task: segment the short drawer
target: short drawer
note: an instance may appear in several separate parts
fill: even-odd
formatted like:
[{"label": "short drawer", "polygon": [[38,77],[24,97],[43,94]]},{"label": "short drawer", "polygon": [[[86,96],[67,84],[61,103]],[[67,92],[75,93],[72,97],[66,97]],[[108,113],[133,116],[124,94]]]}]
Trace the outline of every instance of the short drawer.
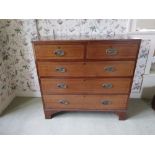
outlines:
[{"label": "short drawer", "polygon": [[87,59],[98,59],[109,60],[122,59],[120,60],[127,59],[136,59],[136,58],[138,51],[139,48],[137,44],[99,44],[95,45],[97,44],[91,44],[93,45],[88,45],[87,48]]},{"label": "short drawer", "polygon": [[128,96],[126,95],[43,95],[44,102],[45,104],[45,108],[58,109],[75,109],[92,110],[110,110],[121,109],[125,109],[127,106],[127,102]]},{"label": "short drawer", "polygon": [[82,45],[34,45],[35,52],[36,58],[37,59],[53,60],[54,59],[58,60],[59,59],[83,59],[84,57],[84,46]]},{"label": "short drawer", "polygon": [[133,61],[106,61],[104,62],[88,62],[84,63],[80,62],[38,62],[38,68],[39,76],[42,77],[117,77],[124,76],[122,77],[132,76],[133,74],[135,62]]},{"label": "short drawer", "polygon": [[88,78],[82,79],[51,79],[43,78],[42,80],[41,78],[41,83],[43,94],[81,94],[79,93],[86,94],[120,94],[128,94],[130,89],[131,79],[129,78],[106,78],[98,79],[100,78],[86,79]]}]

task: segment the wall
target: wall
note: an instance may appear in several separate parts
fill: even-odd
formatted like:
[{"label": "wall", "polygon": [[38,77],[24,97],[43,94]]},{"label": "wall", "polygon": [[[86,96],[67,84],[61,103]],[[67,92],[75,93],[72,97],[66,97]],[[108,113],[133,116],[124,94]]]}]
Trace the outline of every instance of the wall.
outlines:
[{"label": "wall", "polygon": [[55,36],[68,35],[74,35],[79,36],[81,35],[86,36],[99,35],[114,36],[115,34],[119,34],[126,33],[128,29],[128,20],[126,19],[116,19],[112,20],[108,19],[103,20],[97,19],[99,20],[85,19],[80,19],[68,20],[64,20],[58,19],[60,20],[38,20],[38,29],[40,36],[53,36],[55,33]]},{"label": "wall", "polygon": [[132,86],[131,97],[139,98],[141,96],[139,96],[140,94],[143,80],[143,76],[145,72],[147,61],[150,48],[150,40],[146,39],[148,40],[142,40],[139,53],[136,67],[135,72],[135,73]]},{"label": "wall", "polygon": [[15,96],[16,83],[15,79],[16,77],[15,72],[15,68],[13,67],[15,64],[15,52],[12,47],[11,45],[12,45],[10,40],[9,25],[10,21],[5,20],[1,20],[0,23],[0,113],[5,109]]},{"label": "wall", "polygon": [[145,66],[145,71],[142,77],[143,81],[141,88],[139,93],[140,97],[145,98],[152,99],[152,98],[155,94],[155,72],[151,68],[153,64],[154,60],[153,61],[154,56],[153,58],[155,51],[155,33],[151,33],[151,34],[146,32],[145,34],[138,33],[137,35],[135,34],[134,36],[138,37],[141,36],[141,38],[146,39],[144,40],[149,39],[150,41],[150,47],[149,54],[146,56],[148,57],[147,61],[145,65],[146,67]]},{"label": "wall", "polygon": [[139,29],[154,29],[155,31],[155,19],[141,19],[137,20],[136,24],[136,28]]},{"label": "wall", "polygon": [[28,93],[32,95],[32,96],[38,93],[40,93],[39,88],[39,87],[35,65],[32,47],[31,40],[39,38],[38,37],[36,26],[36,24],[35,20],[11,20],[10,24],[10,28],[12,28],[12,31],[9,33],[13,34],[13,37],[11,38],[11,42],[14,42],[14,47],[16,51],[15,63],[16,75],[16,94],[21,96],[25,96]]},{"label": "wall", "polygon": [[0,20],[0,113],[8,106],[11,101],[15,96],[16,95],[18,95],[18,92],[22,92],[24,95],[24,92],[28,90],[34,92],[39,90],[38,80],[37,79],[35,67],[33,54],[32,52],[31,39],[37,38],[35,20]]},{"label": "wall", "polygon": [[[2,48],[1,53],[0,63],[3,63],[0,67],[0,73],[2,72],[0,79],[1,83],[0,97],[1,101],[0,106],[1,112],[4,108],[3,104],[6,107],[10,102],[5,101],[9,98],[13,98],[15,95],[20,96],[40,96],[40,92],[39,87],[35,65],[34,60],[31,42],[32,39],[36,39],[39,37],[47,36],[51,36],[55,37],[63,35],[78,35],[78,36],[82,35],[87,36],[100,35],[113,36],[117,34],[127,33],[128,29],[128,20],[126,19],[112,20],[108,19],[102,20],[81,20],[76,19],[72,20],[58,20],[0,20],[0,32],[1,38],[0,40]],[[134,79],[134,83],[132,88],[132,92],[139,92],[140,90],[142,79],[142,75],[145,69],[146,62],[149,49],[149,41],[143,41],[140,52],[138,65],[137,66],[136,75]]]}]

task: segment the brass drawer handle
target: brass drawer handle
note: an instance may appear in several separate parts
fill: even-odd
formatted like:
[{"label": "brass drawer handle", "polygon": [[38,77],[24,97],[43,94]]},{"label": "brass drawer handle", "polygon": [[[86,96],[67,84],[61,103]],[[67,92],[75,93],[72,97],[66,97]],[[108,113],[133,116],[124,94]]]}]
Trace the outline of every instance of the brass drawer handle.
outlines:
[{"label": "brass drawer handle", "polygon": [[67,88],[67,85],[63,83],[61,83],[57,84],[57,87],[60,88],[64,89]]},{"label": "brass drawer handle", "polygon": [[107,66],[103,69],[107,72],[114,72],[116,69],[112,66]]},{"label": "brass drawer handle", "polygon": [[107,49],[106,50],[106,54],[112,56],[113,55],[117,55],[118,53],[117,49],[115,48],[109,48]]},{"label": "brass drawer handle", "polygon": [[102,99],[101,104],[106,105],[112,104],[112,101],[110,100],[103,100]]},{"label": "brass drawer handle", "polygon": [[63,67],[58,67],[54,70],[56,70],[56,72],[61,72],[62,73],[66,72],[66,69]]},{"label": "brass drawer handle", "polygon": [[65,56],[64,55],[64,51],[60,49],[56,49],[54,52],[55,55],[59,57]]},{"label": "brass drawer handle", "polygon": [[110,83],[106,83],[102,84],[102,87],[105,88],[109,89],[113,87],[114,86]]},{"label": "brass drawer handle", "polygon": [[67,105],[68,104],[70,103],[66,100],[64,99],[62,99],[58,101],[58,103]]}]

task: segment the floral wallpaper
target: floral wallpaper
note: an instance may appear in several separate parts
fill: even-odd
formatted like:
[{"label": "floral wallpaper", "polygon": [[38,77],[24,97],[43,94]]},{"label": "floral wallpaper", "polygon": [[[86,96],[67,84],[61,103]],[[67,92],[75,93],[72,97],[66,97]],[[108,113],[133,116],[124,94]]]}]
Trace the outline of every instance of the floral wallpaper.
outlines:
[{"label": "floral wallpaper", "polygon": [[33,54],[31,42],[32,39],[37,39],[37,35],[36,24],[35,20],[0,20],[0,113],[4,108],[5,110],[4,102],[7,106],[7,101],[10,102],[13,97],[16,93],[18,96],[18,92],[32,91],[33,92],[39,91],[39,86],[36,71]]},{"label": "floral wallpaper", "polygon": [[0,23],[0,112],[7,107],[7,106],[12,99],[15,95],[16,84],[15,81],[15,68],[12,66],[16,65],[14,63],[15,56],[15,52],[11,46],[10,36],[9,35],[8,28],[10,21],[1,20]]},{"label": "floral wallpaper", "polygon": [[[40,92],[35,64],[34,59],[32,47],[31,40],[39,38],[46,36],[51,36],[55,38],[59,36],[73,35],[80,36],[92,36],[96,35],[103,36],[101,35],[110,36],[115,36],[115,34],[121,34],[127,32],[127,27],[128,19],[101,19],[103,20],[97,19],[71,19],[39,20],[23,20],[17,19],[19,20],[0,20],[0,113],[6,107],[14,96],[17,95],[25,96],[26,94],[30,96],[34,96]],[[144,72],[150,45],[148,40],[142,42],[138,61],[135,74],[134,82],[132,88],[132,92],[139,92],[141,87],[142,79],[142,75]]]},{"label": "floral wallpaper", "polygon": [[149,52],[149,51],[151,44],[150,45],[151,41],[149,40],[142,40],[139,53],[136,67],[135,71],[134,80],[133,78],[132,93],[136,92],[134,93],[136,93],[140,92],[142,84],[142,79],[143,81],[142,77],[145,71],[145,69],[146,65]]},{"label": "floral wallpaper", "polygon": [[127,26],[128,20],[126,19],[59,19],[57,20],[38,20],[38,29],[40,36],[64,36],[68,35],[83,36],[104,35],[108,36],[112,36],[116,34],[121,34],[127,32]]},{"label": "floral wallpaper", "polygon": [[14,36],[11,38],[13,43],[12,47],[14,47],[16,54],[15,61],[16,79],[17,94],[20,92],[30,91],[33,92],[39,91],[39,87],[36,70],[35,65],[33,52],[32,47],[31,40],[36,39],[37,39],[38,35],[37,37],[36,23],[35,20],[11,20],[10,25],[10,34]]}]

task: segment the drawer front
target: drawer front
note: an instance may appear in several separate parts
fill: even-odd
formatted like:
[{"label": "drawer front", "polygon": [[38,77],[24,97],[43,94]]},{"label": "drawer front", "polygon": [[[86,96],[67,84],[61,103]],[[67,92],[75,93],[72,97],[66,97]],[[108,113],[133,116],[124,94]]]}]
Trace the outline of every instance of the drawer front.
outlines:
[{"label": "drawer front", "polygon": [[120,59],[136,59],[136,58],[138,51],[138,45],[136,44],[108,44],[110,45],[106,44],[105,45],[99,44],[101,45],[97,44],[99,45],[88,45],[87,50],[87,59],[105,59],[109,60]]},{"label": "drawer front", "polygon": [[86,110],[84,109],[97,110],[106,110],[121,109],[125,109],[127,106],[127,102],[128,96],[126,95],[89,95],[43,95],[43,97],[45,104],[45,108],[60,109],[81,109]]},{"label": "drawer front", "polygon": [[55,60],[60,59],[83,59],[84,57],[84,46],[82,45],[35,45],[34,47],[35,49],[36,59],[43,59],[50,60],[57,59]]},{"label": "drawer front", "polygon": [[124,94],[128,94],[129,92],[131,80],[130,78],[106,78],[100,79],[94,78],[96,79],[41,79],[41,82],[43,94],[76,94],[80,93],[85,94],[96,94],[98,93],[103,94],[108,94],[112,93],[119,94],[117,93]]},{"label": "drawer front", "polygon": [[38,62],[38,68],[39,76],[42,77],[118,77],[122,76],[124,77],[133,75],[135,61],[107,61],[105,62],[86,62],[88,63],[77,62]]}]

